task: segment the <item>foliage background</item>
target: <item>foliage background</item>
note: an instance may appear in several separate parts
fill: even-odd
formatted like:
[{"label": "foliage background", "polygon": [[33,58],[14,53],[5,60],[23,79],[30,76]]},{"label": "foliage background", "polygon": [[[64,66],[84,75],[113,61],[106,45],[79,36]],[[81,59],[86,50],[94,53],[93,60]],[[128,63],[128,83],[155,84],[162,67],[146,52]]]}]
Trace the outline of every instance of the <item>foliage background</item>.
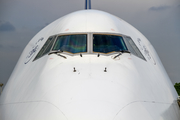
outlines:
[{"label": "foliage background", "polygon": [[180,83],[175,83],[175,85],[174,86],[179,96],[180,96]]}]

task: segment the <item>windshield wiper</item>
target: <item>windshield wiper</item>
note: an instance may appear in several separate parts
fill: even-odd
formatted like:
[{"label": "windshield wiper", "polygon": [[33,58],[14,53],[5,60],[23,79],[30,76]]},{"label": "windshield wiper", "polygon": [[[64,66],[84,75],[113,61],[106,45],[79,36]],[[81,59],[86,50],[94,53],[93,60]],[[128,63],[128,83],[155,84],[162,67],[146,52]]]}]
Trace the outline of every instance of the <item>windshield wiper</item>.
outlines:
[{"label": "windshield wiper", "polygon": [[55,54],[64,58],[67,59],[66,57],[60,54],[57,53],[62,53],[63,51],[59,49],[60,50],[52,51],[47,55]]},{"label": "windshield wiper", "polygon": [[127,50],[122,50],[118,51],[114,51],[117,52],[121,52],[112,59],[114,59],[121,55],[123,54],[121,53],[131,53]]}]

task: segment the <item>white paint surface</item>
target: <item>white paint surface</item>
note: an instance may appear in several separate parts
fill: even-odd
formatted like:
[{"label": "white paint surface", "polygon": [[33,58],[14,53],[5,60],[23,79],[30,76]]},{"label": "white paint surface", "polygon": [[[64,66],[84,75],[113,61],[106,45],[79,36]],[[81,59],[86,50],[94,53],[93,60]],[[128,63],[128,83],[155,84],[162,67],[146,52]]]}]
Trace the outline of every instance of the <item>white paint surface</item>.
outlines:
[{"label": "white paint surface", "polygon": [[[93,10],[83,10],[69,14],[57,20],[49,25],[37,34],[29,43],[24,50],[6,86],[0,98],[0,120],[180,120],[180,111],[177,104],[177,94],[154,49],[150,43],[140,32],[124,21],[110,14],[101,11]],[[61,53],[68,58],[65,59],[56,55],[46,55],[34,61],[32,61],[40,49],[47,40],[49,36],[61,34],[76,34],[79,33],[97,33],[126,35],[131,37],[142,53],[145,57],[147,61],[141,59],[131,54],[125,53],[115,60],[111,57],[117,54],[108,55],[101,55],[98,58],[96,54],[83,54],[83,58],[78,55],[71,56]],[[34,47],[39,39],[44,38],[42,41],[38,43],[39,49],[35,52],[32,58],[27,63],[27,57]],[[153,58],[153,61],[145,54],[138,44],[138,39],[140,39]],[[108,72],[103,72],[106,66]],[[75,66],[76,72],[72,72]]]}]

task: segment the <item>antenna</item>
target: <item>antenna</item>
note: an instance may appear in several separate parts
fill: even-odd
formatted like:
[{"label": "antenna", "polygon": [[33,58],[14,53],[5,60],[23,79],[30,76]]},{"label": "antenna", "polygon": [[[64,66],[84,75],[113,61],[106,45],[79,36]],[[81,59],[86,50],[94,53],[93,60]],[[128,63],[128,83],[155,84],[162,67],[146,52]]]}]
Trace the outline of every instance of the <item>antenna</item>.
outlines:
[{"label": "antenna", "polygon": [[89,9],[91,9],[91,0],[89,0]]},{"label": "antenna", "polygon": [[91,0],[85,0],[85,9],[91,9]]}]

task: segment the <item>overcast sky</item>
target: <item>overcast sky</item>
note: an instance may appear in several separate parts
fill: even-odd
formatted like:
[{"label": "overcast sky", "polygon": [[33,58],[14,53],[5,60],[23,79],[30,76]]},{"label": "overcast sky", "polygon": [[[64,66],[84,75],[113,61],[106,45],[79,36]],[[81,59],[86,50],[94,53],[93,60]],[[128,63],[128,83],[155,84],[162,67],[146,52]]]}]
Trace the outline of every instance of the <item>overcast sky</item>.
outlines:
[{"label": "overcast sky", "polygon": [[[146,36],[156,50],[173,84],[180,81],[180,0],[91,0],[92,4],[92,9],[102,10],[108,12],[117,16],[131,24]],[[34,35],[44,27],[55,20],[67,14],[75,11],[84,9],[85,5],[85,0],[0,0],[0,83],[6,83],[20,56],[27,43],[29,42]]]}]

